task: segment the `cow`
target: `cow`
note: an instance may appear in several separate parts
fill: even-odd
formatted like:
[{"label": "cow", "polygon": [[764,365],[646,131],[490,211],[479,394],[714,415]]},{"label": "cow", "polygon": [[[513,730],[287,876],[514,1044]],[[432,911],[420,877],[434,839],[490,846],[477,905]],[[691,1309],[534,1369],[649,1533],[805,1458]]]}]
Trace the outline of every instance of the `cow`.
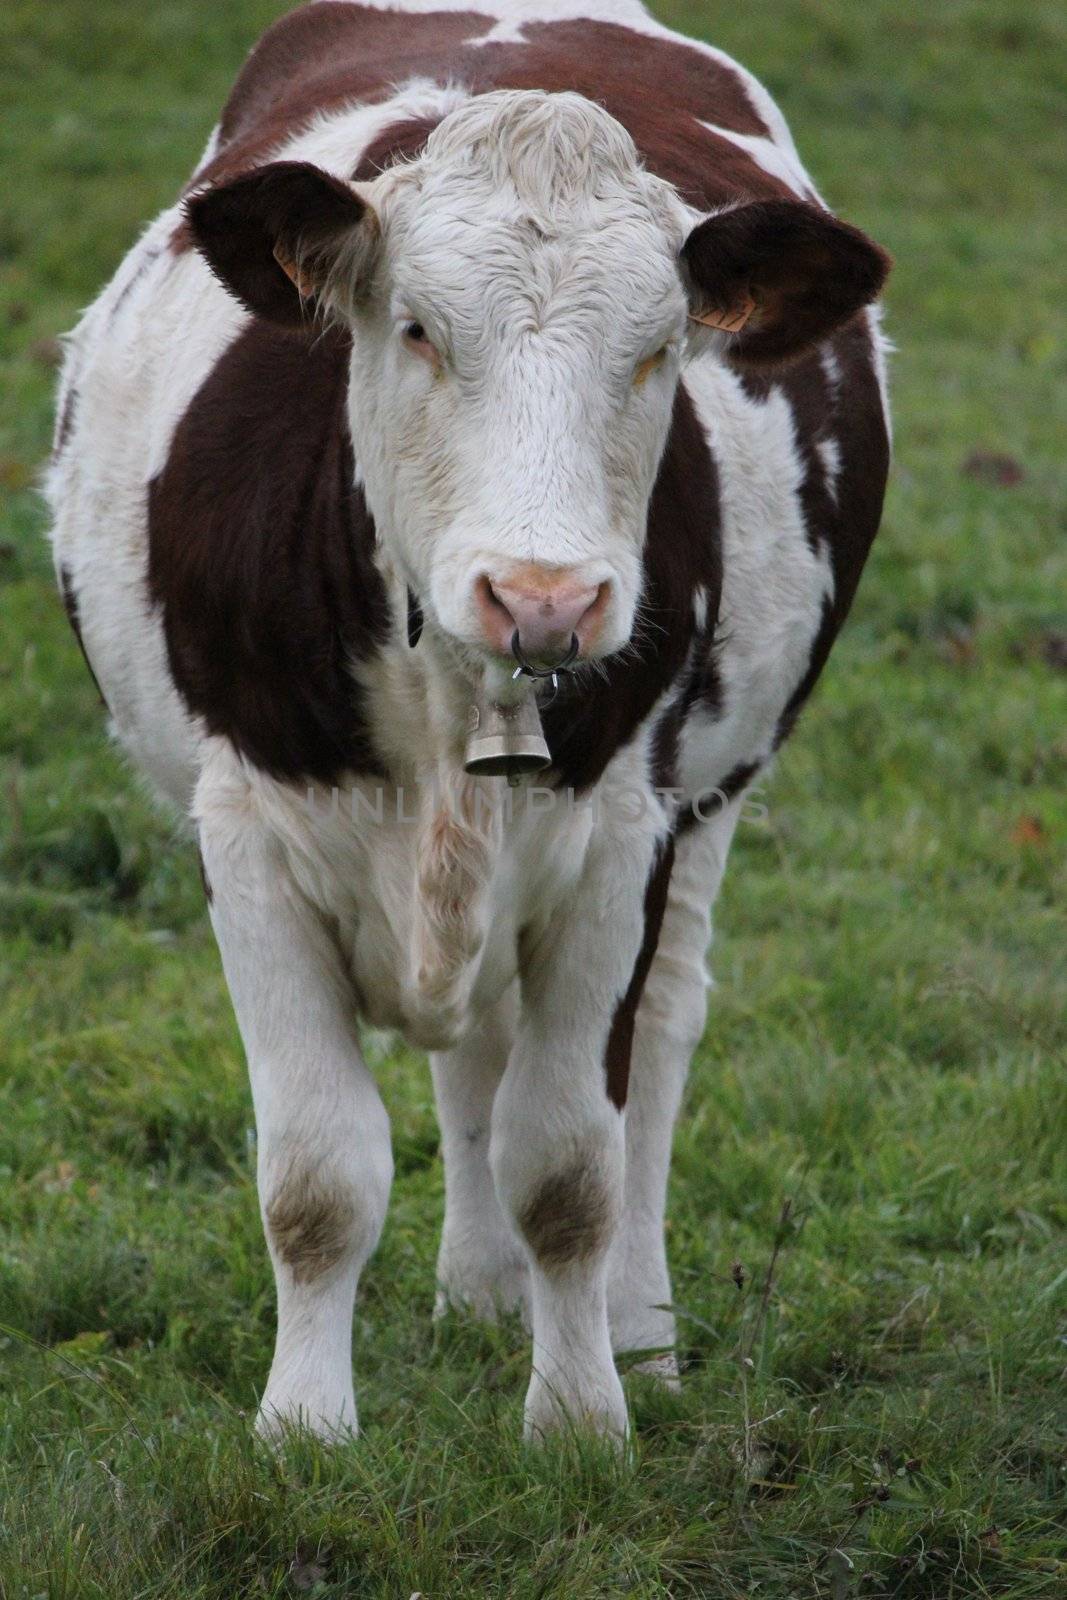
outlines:
[{"label": "cow", "polygon": [[768,91],[720,50],[669,31],[633,0],[313,0],[272,25],[246,59],[192,181],[139,240],[68,341],[48,489],[58,583],[119,743],[196,836],[211,921],[248,1062],[256,1120],[258,1195],[277,1292],[277,1341],[256,1424],[271,1439],[299,1425],[335,1441],[356,1432],[351,1339],[356,1284],[382,1229],[392,1175],[388,1116],[359,1043],[365,1024],[395,1030],[430,1057],[446,1179],[436,1305],[484,1318],[519,1309],[533,1337],[524,1431],[534,1441],[575,1426],[624,1440],[628,1414],[614,1355],[632,1351],[658,1382],[679,1382],[663,1219],[672,1134],[691,1057],[705,1027],[710,914],[745,797],[795,723],[845,619],[879,521],[890,452],[878,300],[889,257],[821,200]]}]

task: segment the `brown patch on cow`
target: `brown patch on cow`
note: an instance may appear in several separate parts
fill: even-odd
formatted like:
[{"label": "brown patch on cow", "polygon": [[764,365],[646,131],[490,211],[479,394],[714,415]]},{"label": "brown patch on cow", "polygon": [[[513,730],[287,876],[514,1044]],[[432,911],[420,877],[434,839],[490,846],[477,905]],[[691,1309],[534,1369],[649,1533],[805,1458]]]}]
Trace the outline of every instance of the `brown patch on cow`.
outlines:
[{"label": "brown patch on cow", "polygon": [[[218,150],[192,181],[196,189],[232,178],[268,161],[287,142],[320,115],[362,103],[382,102],[392,97],[396,85],[421,76],[448,82],[449,65],[464,42],[481,37],[495,25],[495,18],[475,12],[444,11],[413,14],[334,2],[307,6],[285,16],[267,30],[249,56],[226,103],[220,121]],[[177,229],[170,244],[177,252],[190,246],[188,229]]]},{"label": "brown patch on cow", "polygon": [[293,1168],[265,1208],[266,1225],[276,1250],[298,1283],[309,1283],[337,1267],[349,1252],[355,1214],[351,1201],[338,1190],[325,1184],[305,1167]]},{"label": "brown patch on cow", "polygon": [[[834,581],[833,596],[824,602],[822,619],[812,647],[807,668],[782,713],[775,736],[776,748],[786,740],[824,667],[833,644],[849,612],[868,555],[879,526],[889,466],[890,446],[877,376],[871,335],[865,317],[854,318],[826,347],[835,354],[841,382],[821,414],[812,400],[819,392],[818,356],[810,357],[783,376],[782,385],[792,402],[799,435],[809,437],[816,428],[837,441],[841,461],[836,482],[836,501],[831,510],[824,495],[815,499],[821,510],[814,513],[812,496],[801,494],[807,513],[826,518],[821,528],[808,524],[809,540],[825,539],[829,549]],[[804,453],[811,471],[822,472],[810,450]]]},{"label": "brown patch on cow", "polygon": [[[563,681],[556,699],[544,709],[543,724],[555,771],[563,786],[581,791],[596,783],[615,752],[630,739],[684,667],[696,631],[692,598],[698,585],[706,589],[709,619],[717,618],[722,584],[722,563],[718,475],[713,457],[685,386],[678,386],[670,432],[650,502],[645,549],[642,600],[631,649],[607,660],[596,674],[575,674]],[[705,668],[715,676],[710,636],[701,650],[697,672]],[[656,781],[670,781],[662,772]]]},{"label": "brown patch on cow", "polygon": [[616,1008],[605,1051],[605,1071],[608,1097],[618,1110],[624,1109],[627,1099],[634,1031],[638,1007],[657,947],[667,904],[675,851],[674,838],[669,836],[659,848],[646,884],[644,904],[644,930],[642,942],[628,988]]},{"label": "brown patch on cow", "polygon": [[63,564],[59,570],[59,578],[61,594],[69,622],[102,706],[107,710],[107,704],[85,646],[81,628],[78,601],[69,569]]},{"label": "brown patch on cow", "polygon": [[265,136],[265,130],[280,127],[283,133],[322,112],[362,100],[382,99],[394,85],[421,76],[433,76],[435,63],[448,64],[463,44],[482,37],[493,28],[497,19],[478,10],[413,13],[353,4],[308,5],[281,18],[265,32],[248,58],[224,107],[219,128],[220,149]]},{"label": "brown patch on cow", "polygon": [[380,772],[350,662],[367,658],[388,635],[392,624],[383,584],[374,560],[374,526],[356,479],[345,409],[350,341],[335,329],[311,339],[254,319],[220,357],[176,429],[167,463],[148,488],[149,592],[162,611],[170,670],[187,706],[259,767],[279,777],[302,777],[333,784],[344,772]]},{"label": "brown patch on cow", "polygon": [[728,772],[717,787],[727,801],[733,800],[749,785],[760,769],[761,763],[757,761],[739,763]]},{"label": "brown patch on cow", "polygon": [[[781,715],[775,738],[776,748],[789,736],[825,665],[834,642],[846,618],[879,525],[889,464],[889,442],[867,318],[858,314],[820,348],[834,358],[841,380],[831,386],[819,350],[808,354],[779,372],[745,369],[741,378],[748,397],[762,403],[773,393],[784,393],[793,411],[796,445],[803,471],[799,494],[809,545],[829,551],[834,581],[833,596],[826,601],[806,668]],[[840,462],[832,493],[818,444],[833,440]]]},{"label": "brown patch on cow", "polygon": [[63,397],[58,419],[53,450],[53,459],[58,459],[68,444],[73,432],[79,396],[74,384],[70,384]]},{"label": "brown patch on cow", "polygon": [[[498,89],[573,91],[601,104],[628,129],[648,167],[675,185],[688,203],[705,211],[735,199],[785,196],[793,192],[781,180],[764,171],[742,148],[702,124],[762,137],[769,133],[735,70],[686,41],[644,34],[619,24],[582,19],[524,24],[522,42],[482,42],[497,18],[476,11],[396,12],[334,1],[328,5],[310,5],[282,18],[263,35],[238,77],[221,117],[218,150],[190,185],[197,189],[229,179],[269,160],[320,114],[392,98],[396,86],[416,77],[468,87],[474,95]],[[387,129],[359,162],[358,172],[380,170],[394,157]],[[189,229],[182,223],[172,236],[171,248],[180,252],[191,247]],[[402,154],[414,154],[421,144],[404,133]]]},{"label": "brown patch on cow", "polygon": [[572,1164],[541,1182],[532,1198],[522,1210],[517,1219],[520,1231],[541,1267],[546,1270],[560,1269],[587,1259],[605,1246],[608,1241],[613,1215],[610,1197],[593,1164],[584,1158],[577,1158]]},{"label": "brown patch on cow", "polygon": [[[831,440],[841,450],[837,429],[847,436],[849,424],[821,360],[816,355],[800,361],[781,373],[777,385],[771,382],[763,392],[764,400],[775,387],[788,399],[793,415],[795,446],[803,468],[799,497],[809,547],[817,554],[838,536],[840,515],[836,482],[831,486],[819,445]],[[751,379],[764,375],[748,372],[744,380],[750,394],[756,392]]]},{"label": "brown patch on cow", "polygon": [[680,813],[675,831],[677,837],[681,837],[700,824],[711,820],[720,815],[727,805],[745,790],[761,769],[763,763],[757,760],[738,763],[717,783],[713,789],[693,798],[693,802]]},{"label": "brown patch on cow", "polygon": [[437,119],[423,118],[410,118],[396,121],[385,128],[365,148],[351,174],[353,181],[370,182],[395,163],[413,159],[421,153],[428,138],[438,124]]},{"label": "brown patch on cow", "polygon": [[740,133],[764,137],[768,131],[749,98],[738,73],[684,40],[654,37],[617,24],[575,19],[564,22],[524,24],[524,43],[491,43],[467,52],[458,77],[477,93],[496,88],[576,92],[601,105],[627,129],[650,170],[675,185],[688,204],[706,210],[740,197],[778,196],[792,192],[778,179],[767,173],[738,145],[701,125],[706,122]]}]

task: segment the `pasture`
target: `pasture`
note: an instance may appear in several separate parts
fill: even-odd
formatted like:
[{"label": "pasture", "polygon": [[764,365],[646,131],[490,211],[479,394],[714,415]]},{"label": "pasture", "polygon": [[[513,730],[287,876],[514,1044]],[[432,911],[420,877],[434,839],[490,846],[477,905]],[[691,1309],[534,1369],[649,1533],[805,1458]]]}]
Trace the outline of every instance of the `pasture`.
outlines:
[{"label": "pasture", "polygon": [[424,1061],[377,1037],[368,1044],[393,1121],[397,1175],[387,1227],[357,1304],[356,1365],[364,1438],[334,1452],[300,1440],[276,1458],[252,1442],[249,1423],[270,1358],[274,1298],[253,1185],[254,1136],[243,1062],[191,852],[108,745],[95,694],[55,594],[35,478],[48,449],[57,334],[69,326],[194,163],[245,50],[282,5],[261,0],[132,8],[118,0],[7,0],[0,22],[0,1013],[0,1600],[228,1600],[290,1596],[521,1600],[682,1597],[734,1600],[963,1600],[1067,1595],[1067,462],[1067,255],[1063,252],[1067,14],[1050,0],[961,0],[922,8],[875,0],[775,0],[773,6],[658,0],[658,15],[736,54],[773,90],[828,201],[896,255],[888,297],[897,453],[886,519],[854,611],[817,694],[739,836],[717,917],[716,992],[677,1134],[669,1235],[686,1370],[679,1396],[627,1379],[636,1431],[631,1460],[575,1440],[530,1453],[519,1439],[528,1354],[522,1329],[430,1320],[442,1184],[429,1076]]}]

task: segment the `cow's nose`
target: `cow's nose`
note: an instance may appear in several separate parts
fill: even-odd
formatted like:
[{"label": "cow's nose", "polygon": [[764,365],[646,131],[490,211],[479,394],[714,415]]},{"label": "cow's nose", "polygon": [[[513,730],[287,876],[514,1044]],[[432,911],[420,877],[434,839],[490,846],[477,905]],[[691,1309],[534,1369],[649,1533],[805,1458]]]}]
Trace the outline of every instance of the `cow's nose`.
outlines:
[{"label": "cow's nose", "polygon": [[475,598],[488,643],[503,654],[510,653],[512,640],[517,631],[523,655],[548,665],[566,655],[573,639],[577,636],[580,654],[585,654],[595,641],[609,600],[610,583],[591,584],[565,572],[529,567],[506,577],[481,576],[476,583]]}]

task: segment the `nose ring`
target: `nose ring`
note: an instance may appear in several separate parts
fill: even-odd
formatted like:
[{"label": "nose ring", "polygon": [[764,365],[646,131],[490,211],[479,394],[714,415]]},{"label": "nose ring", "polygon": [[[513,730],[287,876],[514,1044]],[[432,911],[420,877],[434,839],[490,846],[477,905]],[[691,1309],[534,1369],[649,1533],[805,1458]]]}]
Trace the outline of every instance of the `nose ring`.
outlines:
[{"label": "nose ring", "polygon": [[577,635],[573,634],[567,652],[561,660],[547,668],[539,668],[533,665],[524,654],[521,647],[519,631],[516,629],[512,636],[510,644],[511,653],[519,664],[512,675],[513,681],[524,675],[532,679],[551,679],[553,690],[558,690],[558,673],[568,671],[577,658],[580,647]]}]

